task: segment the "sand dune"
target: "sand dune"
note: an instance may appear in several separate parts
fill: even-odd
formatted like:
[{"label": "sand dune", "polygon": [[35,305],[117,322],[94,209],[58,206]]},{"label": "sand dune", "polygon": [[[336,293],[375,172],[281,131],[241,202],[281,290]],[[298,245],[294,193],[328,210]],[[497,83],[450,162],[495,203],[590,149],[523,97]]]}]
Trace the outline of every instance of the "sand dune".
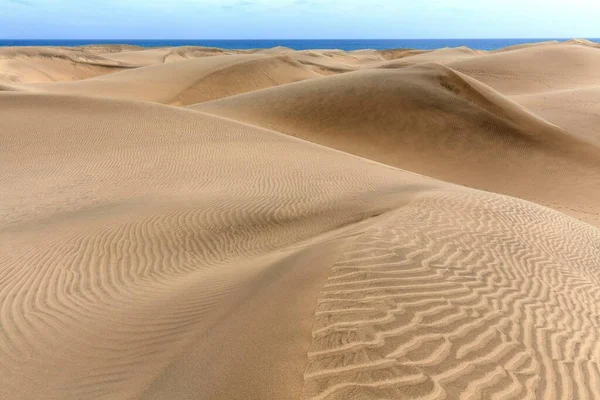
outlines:
[{"label": "sand dune", "polygon": [[[554,207],[590,221],[597,221],[597,205],[600,200],[600,186],[595,177],[600,167],[600,149],[537,117],[485,85],[439,65],[427,65],[408,69],[363,71],[278,87],[201,104],[192,108],[262,126],[391,165],[441,179],[486,190],[514,195]],[[589,194],[578,198],[571,196],[572,192]]]},{"label": "sand dune", "polygon": [[[329,75],[354,71],[358,69],[358,57],[340,57],[339,54],[326,53],[314,51],[303,51],[290,54],[288,54],[289,57],[302,64],[323,75]],[[370,59],[370,55],[366,57]]]},{"label": "sand dune", "polygon": [[140,46],[127,44],[90,44],[86,45],[72,47],[61,47],[59,48],[67,49],[82,50],[89,53],[110,54],[118,53],[123,52],[130,52],[146,50],[146,48]]},{"label": "sand dune", "polygon": [[448,64],[452,68],[471,76],[505,94],[510,95],[530,94],[534,92],[547,92],[564,89],[583,88],[592,85],[596,86],[600,85],[600,53],[599,49],[590,46],[570,44],[549,44],[551,45],[532,46],[520,49],[481,56]]},{"label": "sand dune", "polygon": [[[0,143],[0,399],[313,399],[594,399],[600,383],[600,215],[600,160],[595,53],[594,43],[575,42],[514,48],[483,55],[468,49],[363,51],[271,49],[241,52],[197,47],[146,49],[114,45],[87,48],[0,49]],[[109,68],[112,74],[89,78],[100,71]],[[23,83],[61,79],[73,82]]]},{"label": "sand dune", "polygon": [[[262,398],[254,390],[273,395],[301,389],[302,366],[308,347],[317,291],[341,245],[346,241],[337,233],[330,238],[318,236],[380,214],[407,203],[414,194],[436,184],[426,179],[271,132],[183,110],[140,103],[48,95],[0,94],[0,119],[3,127],[1,217],[2,275],[2,330],[0,341],[3,351],[1,397],[21,398],[40,397],[127,397],[141,394],[155,380],[173,381],[177,390],[185,390],[186,381],[177,379],[183,355],[204,350],[207,344],[223,338],[220,331],[241,323],[237,316],[251,299],[258,308],[277,300],[289,305],[277,312],[295,315],[289,322],[293,335],[282,332],[277,320],[259,319],[253,343],[238,343],[244,353],[252,350],[264,369],[256,370],[254,362],[236,367],[250,381],[210,376],[232,366],[229,356],[192,376],[196,390],[204,387],[203,398]],[[264,355],[250,347],[275,334],[283,335],[283,340]],[[277,297],[258,300],[256,295],[280,283]],[[291,286],[310,293],[306,300],[289,295]],[[306,288],[285,280],[290,273],[306,281]],[[314,269],[303,268],[310,259]]]},{"label": "sand dune", "polygon": [[102,53],[105,58],[109,58],[116,61],[134,64],[141,66],[145,66],[165,63],[172,51],[172,48],[153,48],[149,49],[129,51]]},{"label": "sand dune", "polygon": [[179,61],[187,59],[218,55],[237,54],[247,53],[244,51],[236,51],[205,47],[189,46],[183,46],[181,47],[175,47],[153,48],[140,50],[103,53],[103,56],[114,60],[144,66]]},{"label": "sand dune", "polygon": [[250,50],[251,53],[266,54],[278,54],[287,53],[293,51],[291,48],[283,46],[277,46],[272,48],[266,49],[258,49]]},{"label": "sand dune", "polygon": [[448,64],[448,63],[463,59],[467,59],[478,56],[485,53],[464,47],[459,47],[455,48],[446,48],[420,54],[412,55],[388,61],[375,66],[381,68],[399,68],[421,64],[427,63]]},{"label": "sand dune", "polygon": [[[597,310],[598,278],[598,232],[558,214],[513,199],[473,193],[427,194],[398,211],[389,214],[359,235],[333,267],[319,299],[302,399],[383,398],[387,399],[560,398],[592,399],[600,374],[595,354],[599,348],[596,318],[575,310]],[[578,331],[578,345],[570,338]]]},{"label": "sand dune", "polygon": [[566,44],[572,44],[588,46],[596,48],[600,48],[600,43],[596,42],[586,39],[581,39],[575,38],[577,39],[571,39],[564,42]]},{"label": "sand dune", "polygon": [[432,51],[429,50],[405,49],[389,49],[385,50],[376,51],[386,60],[392,60],[415,55],[428,53]]},{"label": "sand dune", "polygon": [[284,56],[270,56],[246,54],[196,58],[172,63],[154,65],[86,80],[53,84],[21,85],[22,90],[64,94],[90,95],[121,99],[148,101],[167,104],[182,105],[192,104],[273,86],[322,76],[309,68]]},{"label": "sand dune", "polygon": [[48,82],[78,80],[127,69],[137,66],[123,62],[108,59],[99,55],[75,49],[27,47],[6,47],[0,49],[0,84],[6,84],[36,82]]},{"label": "sand dune", "polygon": [[512,99],[538,115],[553,123],[560,126],[568,131],[594,143],[595,146],[600,145],[600,86],[594,87],[531,94],[529,95],[513,96]]},{"label": "sand dune", "polygon": [[546,41],[530,43],[521,44],[509,46],[494,50],[489,51],[489,53],[500,53],[514,50],[530,48],[531,47],[544,46],[558,44],[562,42],[555,40],[551,40],[553,41]]}]

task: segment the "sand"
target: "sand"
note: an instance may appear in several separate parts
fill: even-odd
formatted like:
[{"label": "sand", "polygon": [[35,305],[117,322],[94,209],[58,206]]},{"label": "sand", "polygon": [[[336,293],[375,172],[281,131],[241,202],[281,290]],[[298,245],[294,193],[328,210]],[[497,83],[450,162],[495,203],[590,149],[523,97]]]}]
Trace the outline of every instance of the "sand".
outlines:
[{"label": "sand", "polygon": [[309,68],[285,56],[267,56],[256,54],[240,54],[238,55],[220,55],[182,60],[178,62],[161,63],[84,80],[55,83],[29,84],[13,86],[14,90],[37,92],[82,95],[92,94],[113,99],[139,100],[174,105],[187,105],[270,87],[322,76]]},{"label": "sand", "polygon": [[[267,89],[195,105],[190,108],[265,127],[390,165],[446,181],[535,201],[589,221],[598,221],[597,208],[600,197],[600,180],[596,179],[600,170],[600,148],[539,117],[486,85],[438,64],[428,64],[408,68],[364,70]],[[573,196],[573,193],[586,193],[586,196]]]},{"label": "sand", "polygon": [[593,399],[600,386],[600,215],[600,138],[597,94],[600,51],[593,43],[575,41],[480,52],[463,48],[434,51],[316,50],[298,52],[284,48],[244,51],[197,48],[140,49],[127,46],[0,49],[0,208],[0,398],[21,399],[492,399]]},{"label": "sand", "polygon": [[551,92],[534,93],[518,96],[513,96],[512,99],[546,120],[568,130],[571,134],[579,136],[583,139],[591,142],[596,146],[600,145],[600,85],[591,87],[559,90]]},{"label": "sand", "polygon": [[78,80],[106,74],[135,67],[139,65],[117,60],[112,60],[90,51],[86,51],[80,48],[72,48],[26,47],[20,48],[16,47],[0,47],[0,84],[24,83],[33,82],[50,82]]},{"label": "sand", "polygon": [[[400,58],[396,58],[389,61],[385,61],[377,66],[381,68],[399,68],[428,63],[445,64],[464,59],[469,59],[485,53],[482,51],[478,51],[462,46],[464,47],[437,49],[439,50],[429,51],[425,53],[412,55]],[[368,67],[372,68],[373,64]]]},{"label": "sand", "polygon": [[534,46],[496,53],[481,57],[460,60],[447,64],[450,68],[468,75],[492,87],[502,93],[508,95],[519,95],[585,87],[600,85],[600,72],[597,68],[600,58],[600,54],[594,46],[566,43]]}]

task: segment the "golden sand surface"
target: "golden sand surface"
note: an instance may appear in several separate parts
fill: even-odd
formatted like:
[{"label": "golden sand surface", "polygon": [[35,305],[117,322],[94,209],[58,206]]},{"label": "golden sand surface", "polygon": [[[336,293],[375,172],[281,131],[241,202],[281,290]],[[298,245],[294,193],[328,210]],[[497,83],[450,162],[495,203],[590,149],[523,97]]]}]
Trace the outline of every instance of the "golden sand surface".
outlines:
[{"label": "golden sand surface", "polygon": [[489,52],[467,49],[361,51],[269,49],[238,51],[196,47],[146,49],[132,46],[32,47],[0,49],[0,399],[345,399],[595,399],[600,388],[600,46],[589,41],[575,40],[516,46]]}]

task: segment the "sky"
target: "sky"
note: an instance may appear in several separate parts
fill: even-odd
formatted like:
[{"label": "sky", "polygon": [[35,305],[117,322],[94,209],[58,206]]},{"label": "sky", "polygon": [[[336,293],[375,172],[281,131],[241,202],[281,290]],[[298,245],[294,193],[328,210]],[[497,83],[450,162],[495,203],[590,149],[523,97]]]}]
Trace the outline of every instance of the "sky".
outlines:
[{"label": "sky", "polygon": [[301,39],[462,38],[600,38],[600,0],[331,0],[327,1],[309,0],[0,0],[0,39]]}]

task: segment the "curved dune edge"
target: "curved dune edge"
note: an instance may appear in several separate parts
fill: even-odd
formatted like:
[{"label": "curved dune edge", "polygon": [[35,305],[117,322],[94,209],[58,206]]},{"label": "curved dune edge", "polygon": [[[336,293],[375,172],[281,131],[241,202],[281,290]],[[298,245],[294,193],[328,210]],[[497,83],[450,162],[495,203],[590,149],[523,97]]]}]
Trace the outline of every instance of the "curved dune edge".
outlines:
[{"label": "curved dune edge", "polygon": [[88,78],[134,68],[138,65],[107,58],[95,53],[76,48],[16,47],[0,48],[0,84],[13,84],[39,82],[45,82],[68,81]]},{"label": "curved dune edge", "polygon": [[473,50],[467,47],[461,46],[463,47],[440,49],[423,53],[386,61],[372,67],[381,68],[401,68],[415,65],[428,63],[445,64],[462,59],[467,59],[479,56],[483,54],[487,54],[486,52]]},{"label": "curved dune edge", "polygon": [[18,85],[21,90],[33,92],[90,96],[129,100],[136,100],[175,105],[186,105],[220,98],[302,80],[321,77],[320,74],[286,56],[271,56],[247,54],[238,54],[234,55],[219,55],[188,59],[176,62],[158,64],[89,79],[70,82]]},{"label": "curved dune edge", "polygon": [[547,120],[563,128],[596,146],[600,145],[600,86],[594,86],[585,88],[561,90],[552,92],[535,93],[517,96],[512,96],[511,99]]},{"label": "curved dune edge", "polygon": [[[592,223],[599,223],[597,205],[600,200],[600,187],[595,177],[600,167],[600,148],[544,120],[498,92],[472,78],[438,64],[427,64],[399,70],[367,70],[277,87],[195,105],[193,109],[262,126],[390,165],[447,181],[530,200],[555,208]],[[567,194],[574,192],[587,194],[579,198]]]},{"label": "curved dune edge", "polygon": [[121,62],[125,62],[142,66],[146,66],[164,63],[181,61],[187,59],[198,58],[217,55],[224,55],[243,54],[248,52],[240,51],[219,49],[215,48],[192,46],[182,46],[180,47],[152,48],[147,49],[138,48],[131,51],[113,51],[109,46],[108,52],[102,51],[101,55],[106,58]]},{"label": "curved dune edge", "polygon": [[[594,141],[594,87],[579,87],[595,73],[574,66],[577,80],[556,79],[556,89],[507,95],[515,82],[489,85],[452,67],[418,61],[408,68],[375,68],[383,62],[427,55],[444,58],[447,52],[314,50],[299,53],[283,48],[235,53],[206,48],[146,49],[113,46],[66,50],[148,66],[76,82],[39,84],[0,84],[0,333],[0,398],[21,399],[123,398],[146,399],[386,399],[559,398],[594,399],[600,383],[599,297],[600,293],[597,147]],[[551,48],[600,51],[582,41],[519,48],[470,56],[466,62],[513,53],[507,64],[526,59],[544,46]],[[542,76],[547,66],[529,63],[531,70],[516,73],[515,83],[533,72]],[[578,126],[569,119],[580,101],[587,116]],[[438,180],[430,176],[514,196],[485,192]],[[64,86],[78,90],[53,93],[42,88]],[[544,114],[546,106],[559,108],[552,118]],[[207,100],[191,109],[177,106]]]},{"label": "curved dune edge", "polygon": [[492,87],[505,95],[519,95],[537,92],[550,92],[559,90],[597,86],[600,82],[600,74],[596,68],[600,63],[600,51],[596,47],[574,43],[560,43],[519,48],[503,52],[498,52],[484,56],[455,61],[448,64],[451,68],[464,73]]}]

